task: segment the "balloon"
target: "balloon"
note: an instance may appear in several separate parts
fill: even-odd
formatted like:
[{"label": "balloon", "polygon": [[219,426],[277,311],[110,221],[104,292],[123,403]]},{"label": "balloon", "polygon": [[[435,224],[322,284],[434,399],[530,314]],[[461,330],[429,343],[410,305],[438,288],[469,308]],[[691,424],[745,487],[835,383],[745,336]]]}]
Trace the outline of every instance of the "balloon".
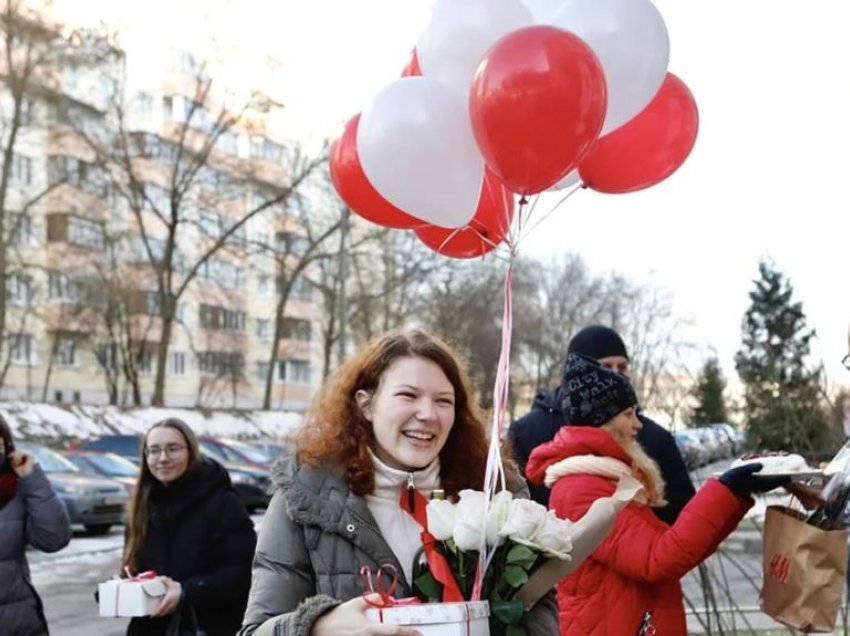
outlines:
[{"label": "balloon", "polygon": [[489,169],[485,174],[479,205],[474,217],[465,228],[449,229],[431,226],[418,228],[413,231],[426,246],[442,255],[455,258],[472,258],[481,256],[493,250],[502,242],[509,231],[514,212],[514,202],[513,197]]},{"label": "balloon", "polygon": [[565,0],[552,20],[552,24],[574,33],[590,46],[602,64],[608,89],[608,102],[606,118],[601,135],[605,135],[627,122],[647,105],[659,89],[664,79],[669,59],[669,40],[663,17],[650,0]]},{"label": "balloon", "polygon": [[423,221],[406,214],[385,200],[374,188],[364,173],[357,153],[356,140],[360,113],[346,123],[342,136],[333,143],[330,155],[330,171],[332,181],[339,195],[350,208],[362,217],[379,225],[394,228],[410,228],[425,225]]},{"label": "balloon", "polygon": [[357,136],[357,150],[366,176],[380,194],[391,203],[409,214],[435,225],[446,227],[459,227],[469,222],[477,208],[483,181],[484,165],[470,128],[466,105],[460,95],[438,81],[425,77],[407,77],[395,81],[381,90],[361,116]]},{"label": "balloon", "polygon": [[577,37],[556,27],[538,25],[520,29],[502,38],[485,55],[475,75],[469,95],[469,112],[476,141],[488,165],[511,191],[522,194],[531,194],[542,191],[556,183],[574,168],[589,149],[601,129],[605,112],[606,92],[602,69],[592,50]]},{"label": "balloon", "polygon": [[668,73],[657,95],[643,111],[622,127],[597,141],[581,164],[579,170],[582,179],[587,186],[597,191],[609,193],[625,193],[647,188],[667,178],[684,162],[694,145],[698,129],[698,110],[692,94],[684,83],[672,73]]},{"label": "balloon", "polygon": [[435,0],[429,21],[420,36],[417,46],[418,57],[423,75],[443,82],[466,95],[475,70],[482,56],[492,44],[504,35],[518,28],[532,24],[532,18],[527,8],[518,0]]},{"label": "balloon", "polygon": [[417,51],[415,47],[411,51],[411,56],[408,62],[402,70],[401,77],[418,76],[422,75],[421,69],[419,63]]}]

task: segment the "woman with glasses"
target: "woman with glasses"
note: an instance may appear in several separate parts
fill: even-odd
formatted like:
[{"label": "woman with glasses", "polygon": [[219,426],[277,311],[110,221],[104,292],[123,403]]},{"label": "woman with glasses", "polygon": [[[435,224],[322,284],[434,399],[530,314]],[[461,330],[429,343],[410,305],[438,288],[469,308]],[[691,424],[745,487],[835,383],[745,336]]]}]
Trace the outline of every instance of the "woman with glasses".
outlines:
[{"label": "woman with glasses", "polygon": [[133,574],[151,570],[157,573],[166,585],[166,595],[151,616],[132,618],[126,634],[133,636],[144,636],[204,633],[208,636],[231,635],[238,631],[247,601],[256,536],[251,519],[232,486],[226,470],[213,460],[202,456],[195,433],[182,420],[171,418],[155,423],[147,432],[143,439],[140,475],[131,500],[123,564]]},{"label": "woman with glasses", "polygon": [[49,633],[41,601],[32,584],[26,557],[27,545],[46,552],[55,552],[65,547],[71,539],[70,523],[62,502],[58,499],[46,477],[31,455],[15,450],[11,430],[7,423],[0,416],[0,633],[22,636],[39,636]]}]

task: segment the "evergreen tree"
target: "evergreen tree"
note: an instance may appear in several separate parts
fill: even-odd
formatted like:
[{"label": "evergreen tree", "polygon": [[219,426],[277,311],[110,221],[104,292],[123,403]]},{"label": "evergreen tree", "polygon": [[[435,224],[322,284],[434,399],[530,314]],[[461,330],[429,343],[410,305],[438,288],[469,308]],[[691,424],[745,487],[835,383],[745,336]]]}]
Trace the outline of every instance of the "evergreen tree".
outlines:
[{"label": "evergreen tree", "polygon": [[754,282],[756,288],[749,293],[751,304],[742,321],[742,346],[735,358],[737,370],[744,386],[745,416],[749,444],[752,448],[804,452],[826,448],[829,442],[827,419],[820,398],[820,369],[809,371],[803,363],[809,352],[814,331],[807,328],[802,303],[793,301],[793,290],[789,281],[768,263],[762,261],[759,266],[760,278]]},{"label": "evergreen tree", "polygon": [[726,387],[726,381],[722,374],[717,358],[713,357],[706,360],[696,385],[692,391],[697,403],[688,415],[687,419],[689,426],[698,426],[710,423],[728,422],[728,415],[723,393]]}]

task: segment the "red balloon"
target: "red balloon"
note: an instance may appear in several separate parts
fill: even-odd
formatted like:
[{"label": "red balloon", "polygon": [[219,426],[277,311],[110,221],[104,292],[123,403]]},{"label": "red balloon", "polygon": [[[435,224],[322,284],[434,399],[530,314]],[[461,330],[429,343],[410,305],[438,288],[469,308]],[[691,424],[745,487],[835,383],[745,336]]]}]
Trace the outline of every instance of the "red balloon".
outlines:
[{"label": "red balloon", "polygon": [[332,181],[339,195],[352,210],[365,219],[382,226],[393,228],[412,228],[427,225],[427,222],[409,215],[390,203],[380,195],[365,175],[357,153],[356,138],[360,114],[358,114],[346,123],[342,136],[333,143],[330,155],[330,171]]},{"label": "red balloon", "polygon": [[422,75],[421,69],[419,63],[417,51],[415,47],[411,51],[411,56],[408,62],[402,70],[401,77],[418,76]]},{"label": "red balloon", "polygon": [[625,193],[640,190],[656,184],[673,174],[685,160],[693,148],[698,130],[698,110],[692,94],[686,85],[672,73],[667,73],[664,82],[656,95],[646,108],[625,124],[597,141],[586,158],[580,163],[579,172],[583,182],[592,189],[607,193]]},{"label": "red balloon", "polygon": [[577,166],[600,132],[606,112],[607,89],[601,64],[591,49],[577,36],[556,27],[537,25],[516,30],[501,38],[485,53],[473,79],[470,91],[469,108],[475,138],[487,164],[511,191],[522,194],[541,192],[556,183]]},{"label": "red balloon", "polygon": [[514,212],[514,202],[512,194],[507,190],[493,173],[486,169],[480,201],[473,219],[463,228],[444,228],[431,225],[415,229],[414,232],[423,243],[434,251],[445,256],[462,259],[479,257],[493,250],[502,242],[509,231]]}]

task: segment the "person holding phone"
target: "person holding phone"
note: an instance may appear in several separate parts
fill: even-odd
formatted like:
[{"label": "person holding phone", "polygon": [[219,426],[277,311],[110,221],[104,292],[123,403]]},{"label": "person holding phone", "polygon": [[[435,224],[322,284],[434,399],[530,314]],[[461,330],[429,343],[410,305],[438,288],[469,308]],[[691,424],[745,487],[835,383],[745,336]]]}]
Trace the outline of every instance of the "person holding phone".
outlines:
[{"label": "person holding phone", "polygon": [[31,581],[26,555],[27,544],[43,552],[57,552],[68,544],[72,536],[68,514],[44,474],[31,455],[15,450],[11,429],[0,415],[0,633],[21,636],[43,636],[49,632],[41,601]]}]

